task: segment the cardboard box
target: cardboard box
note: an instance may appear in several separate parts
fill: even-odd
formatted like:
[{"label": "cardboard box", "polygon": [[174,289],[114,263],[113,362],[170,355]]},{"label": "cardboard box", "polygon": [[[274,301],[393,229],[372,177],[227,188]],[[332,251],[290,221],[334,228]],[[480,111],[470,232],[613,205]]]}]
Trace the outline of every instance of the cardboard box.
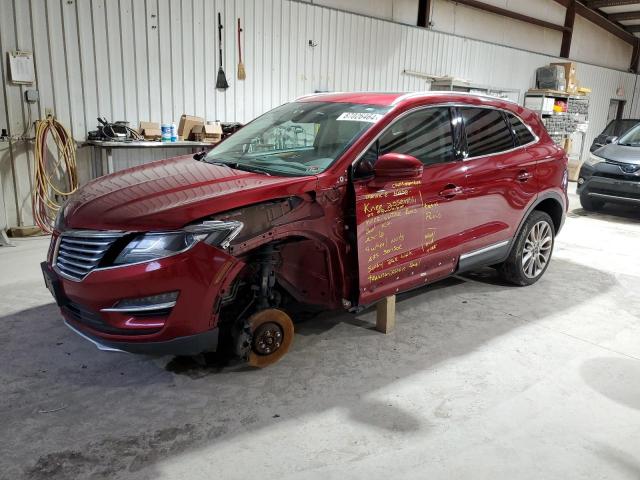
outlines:
[{"label": "cardboard box", "polygon": [[578,87],[578,83],[576,73],[576,66],[575,62],[559,62],[555,63],[551,63],[550,66],[560,66],[564,67],[565,71],[566,90],[570,93],[574,93]]},{"label": "cardboard box", "polygon": [[570,159],[568,163],[568,177],[570,181],[577,181],[579,177],[579,172],[581,168],[582,164],[579,159]]},{"label": "cardboard box", "polygon": [[204,125],[204,119],[200,117],[192,116],[187,115],[183,114],[180,119],[178,127],[178,137],[182,140],[190,140],[193,127],[197,125]]},{"label": "cardboard box", "polygon": [[146,141],[147,140],[160,140],[162,136],[161,129],[150,128],[146,128],[142,133]]},{"label": "cardboard box", "polygon": [[160,129],[160,123],[155,122],[141,121],[140,120],[139,126],[139,130],[138,128],[139,133],[141,133],[146,129]]},{"label": "cardboard box", "polygon": [[141,121],[139,124],[138,133],[142,135],[146,140],[156,140],[161,138],[161,133],[160,124],[155,122],[151,122]]},{"label": "cardboard box", "polygon": [[215,122],[204,125],[197,125],[192,128],[192,135],[194,140],[209,143],[219,143],[222,139],[222,128],[219,122]]}]

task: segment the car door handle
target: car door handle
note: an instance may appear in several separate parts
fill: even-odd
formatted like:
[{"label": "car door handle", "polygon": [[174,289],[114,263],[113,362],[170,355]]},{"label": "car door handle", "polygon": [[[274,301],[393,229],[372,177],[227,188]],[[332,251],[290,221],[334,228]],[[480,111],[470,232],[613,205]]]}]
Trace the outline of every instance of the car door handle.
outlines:
[{"label": "car door handle", "polygon": [[452,198],[462,193],[463,189],[461,187],[451,184],[447,184],[443,190],[439,192],[439,196],[443,198],[448,199]]},{"label": "car door handle", "polygon": [[517,177],[516,177],[518,181],[522,182],[526,182],[527,181],[533,177],[533,174],[525,170],[523,170],[518,173]]}]

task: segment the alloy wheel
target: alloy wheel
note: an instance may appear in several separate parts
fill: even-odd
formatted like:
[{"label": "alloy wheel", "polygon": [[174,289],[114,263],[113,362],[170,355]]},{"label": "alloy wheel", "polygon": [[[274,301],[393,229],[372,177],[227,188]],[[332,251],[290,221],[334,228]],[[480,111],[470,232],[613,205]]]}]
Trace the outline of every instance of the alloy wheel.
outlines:
[{"label": "alloy wheel", "polygon": [[522,267],[524,275],[528,278],[536,278],[543,272],[550,258],[553,245],[553,238],[551,226],[547,221],[538,221],[530,230],[525,241],[522,256]]}]

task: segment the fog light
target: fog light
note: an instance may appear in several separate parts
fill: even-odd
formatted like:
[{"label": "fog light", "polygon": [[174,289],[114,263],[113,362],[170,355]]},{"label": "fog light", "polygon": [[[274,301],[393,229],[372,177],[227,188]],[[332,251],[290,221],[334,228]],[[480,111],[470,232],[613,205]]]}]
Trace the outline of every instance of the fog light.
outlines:
[{"label": "fog light", "polygon": [[101,309],[102,312],[149,312],[157,310],[164,310],[172,308],[176,303],[179,292],[175,291],[155,295],[130,299],[125,299],[118,301],[114,307]]},{"label": "fog light", "polygon": [[582,185],[584,182],[585,181],[584,178],[581,177],[579,178],[577,183],[580,185]]}]

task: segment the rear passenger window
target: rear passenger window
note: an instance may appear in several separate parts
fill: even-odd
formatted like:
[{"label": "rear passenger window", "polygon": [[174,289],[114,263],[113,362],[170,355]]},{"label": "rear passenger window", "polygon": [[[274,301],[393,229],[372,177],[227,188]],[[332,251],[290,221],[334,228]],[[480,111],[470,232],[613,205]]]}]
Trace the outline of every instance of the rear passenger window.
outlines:
[{"label": "rear passenger window", "polygon": [[452,126],[449,108],[427,108],[411,114],[395,123],[381,136],[378,142],[378,156],[387,153],[398,153],[411,155],[417,158],[426,165],[446,162],[454,160]]},{"label": "rear passenger window", "polygon": [[460,108],[460,112],[464,120],[467,138],[468,157],[482,156],[501,152],[510,149],[514,147],[514,140],[512,134],[503,117],[501,111],[493,109],[479,108]]},{"label": "rear passenger window", "polygon": [[507,116],[512,130],[516,138],[519,145],[525,145],[533,142],[535,138],[528,128],[513,114],[507,113]]}]

